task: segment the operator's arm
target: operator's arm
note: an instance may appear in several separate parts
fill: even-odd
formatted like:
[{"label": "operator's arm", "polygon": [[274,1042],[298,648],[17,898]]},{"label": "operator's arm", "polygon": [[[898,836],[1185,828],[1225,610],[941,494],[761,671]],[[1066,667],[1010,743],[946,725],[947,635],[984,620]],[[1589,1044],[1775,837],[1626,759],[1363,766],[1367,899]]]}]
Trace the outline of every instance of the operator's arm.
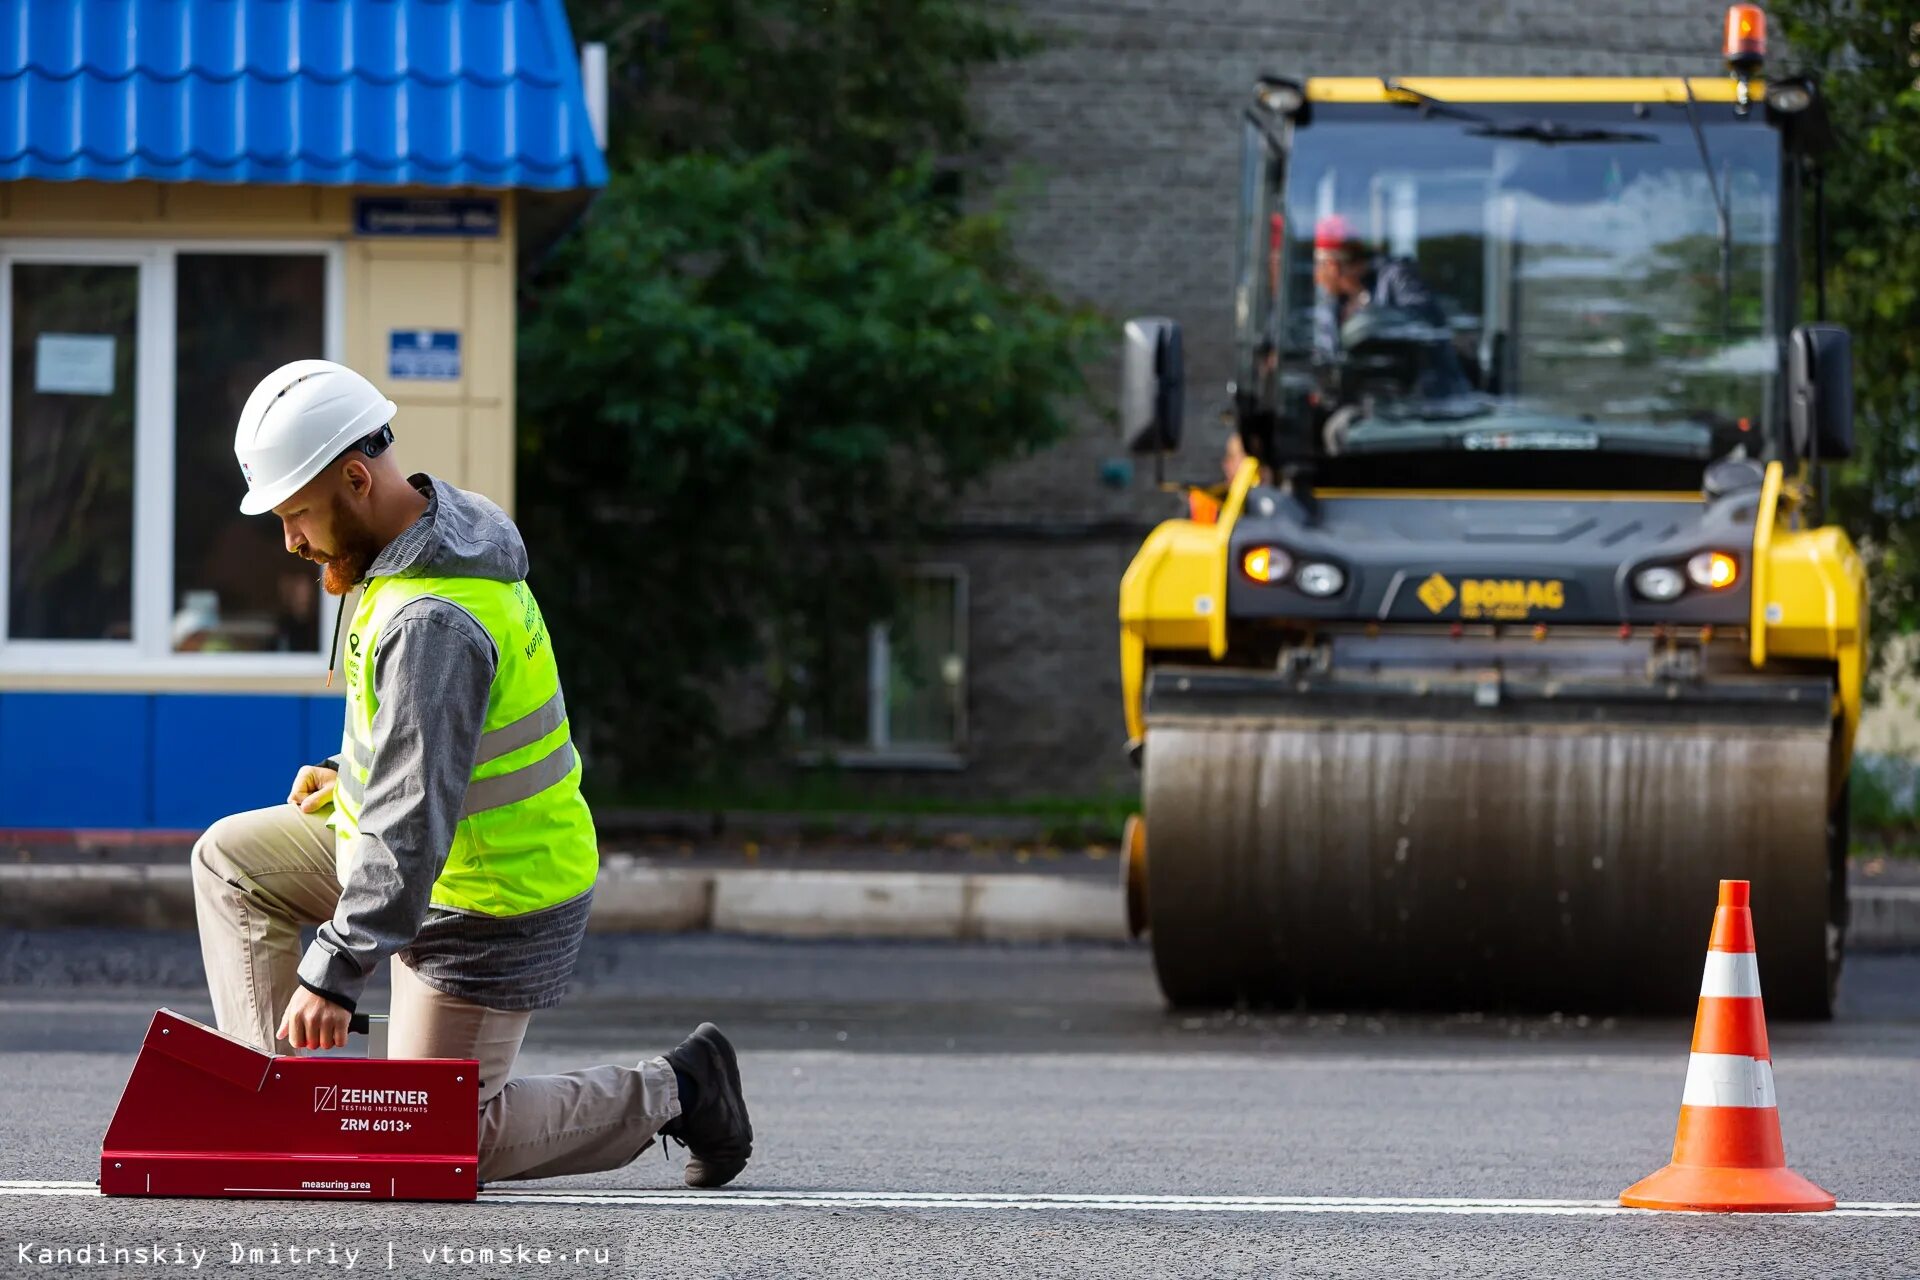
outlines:
[{"label": "operator's arm", "polygon": [[470,615],[441,601],[421,601],[398,612],[381,636],[371,675],[378,706],[372,725],[372,756],[357,832],[349,849],[347,877],[333,919],[319,928],[297,971],[302,986],[352,1011],[376,965],[414,939],[428,907],[432,887],[448,857],[481,735],[496,658],[491,640]]},{"label": "operator's arm", "polygon": [[1375,305],[1400,308],[1422,313],[1435,323],[1444,323],[1444,316],[1426,283],[1411,259],[1390,259],[1381,266],[1377,274],[1372,300]]}]

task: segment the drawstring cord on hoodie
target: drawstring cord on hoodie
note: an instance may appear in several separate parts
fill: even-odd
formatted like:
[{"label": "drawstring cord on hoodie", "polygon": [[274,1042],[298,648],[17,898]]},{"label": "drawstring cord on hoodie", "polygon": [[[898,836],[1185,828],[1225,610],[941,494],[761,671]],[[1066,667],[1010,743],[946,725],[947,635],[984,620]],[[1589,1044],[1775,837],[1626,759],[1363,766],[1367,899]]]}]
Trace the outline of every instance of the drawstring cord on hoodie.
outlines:
[{"label": "drawstring cord on hoodie", "polygon": [[364,588],[364,580],[339,599],[334,626],[328,650],[329,662],[326,677],[326,687],[331,688],[338,652],[338,643],[342,622],[346,613],[349,599],[355,592]]},{"label": "drawstring cord on hoodie", "polygon": [[331,688],[336,659],[341,622],[345,612],[345,600],[343,596],[336,609],[336,619],[328,649],[329,661],[326,677],[326,688]]}]

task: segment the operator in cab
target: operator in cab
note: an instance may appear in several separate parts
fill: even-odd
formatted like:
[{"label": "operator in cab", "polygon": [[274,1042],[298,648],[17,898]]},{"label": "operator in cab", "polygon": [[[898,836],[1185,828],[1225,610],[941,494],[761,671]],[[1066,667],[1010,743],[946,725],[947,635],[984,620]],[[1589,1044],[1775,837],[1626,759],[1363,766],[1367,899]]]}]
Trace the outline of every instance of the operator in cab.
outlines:
[{"label": "operator in cab", "polygon": [[1317,297],[1314,315],[1315,356],[1324,361],[1336,360],[1342,349],[1341,329],[1359,310],[1369,307],[1393,308],[1409,312],[1431,325],[1441,326],[1446,321],[1411,259],[1374,255],[1344,216],[1333,214],[1320,218],[1315,227],[1313,264]]},{"label": "operator in cab", "polygon": [[1314,242],[1314,361],[1319,391],[1316,399],[1318,436],[1325,455],[1345,453],[1349,434],[1360,423],[1400,413],[1406,405],[1420,404],[1423,414],[1438,416],[1483,409],[1473,398],[1475,390],[1456,353],[1446,315],[1411,259],[1374,254],[1342,215],[1331,214],[1316,222]]}]

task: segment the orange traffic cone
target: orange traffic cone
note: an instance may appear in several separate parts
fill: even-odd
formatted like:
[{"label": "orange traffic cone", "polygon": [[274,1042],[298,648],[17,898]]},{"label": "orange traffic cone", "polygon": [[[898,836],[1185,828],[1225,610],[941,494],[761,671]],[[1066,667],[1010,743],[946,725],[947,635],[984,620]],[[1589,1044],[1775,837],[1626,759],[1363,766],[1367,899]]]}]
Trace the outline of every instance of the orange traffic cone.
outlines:
[{"label": "orange traffic cone", "polygon": [[1832,1210],[1836,1198],[1786,1167],[1759,984],[1748,880],[1721,880],[1671,1164],[1622,1192],[1619,1202],[1630,1207],[1669,1210],[1774,1212]]}]

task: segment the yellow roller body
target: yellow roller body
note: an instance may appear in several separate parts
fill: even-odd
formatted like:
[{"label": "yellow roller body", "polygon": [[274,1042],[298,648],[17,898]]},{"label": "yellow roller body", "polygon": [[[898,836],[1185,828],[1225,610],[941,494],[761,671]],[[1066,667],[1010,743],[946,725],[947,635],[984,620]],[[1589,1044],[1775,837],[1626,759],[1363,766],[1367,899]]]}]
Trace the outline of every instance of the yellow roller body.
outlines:
[{"label": "yellow roller body", "polygon": [[[1245,120],[1231,421],[1249,457],[1214,522],[1169,521],[1147,537],[1120,587],[1120,669],[1128,745],[1142,769],[1142,826],[1130,829],[1128,872],[1164,993],[1175,1006],[1688,1011],[1697,995],[1702,912],[1722,879],[1750,879],[1768,1012],[1816,1018],[1830,1013],[1844,937],[1847,779],[1861,712],[1868,588],[1856,548],[1819,514],[1814,461],[1847,456],[1849,389],[1837,375],[1843,335],[1800,326],[1792,299],[1799,242],[1783,228],[1751,351],[1777,356],[1776,381],[1711,411],[1689,380],[1735,349],[1731,239],[1722,241],[1719,340],[1685,313],[1620,338],[1618,377],[1600,377],[1616,291],[1572,287],[1587,242],[1547,227],[1552,202],[1621,201],[1658,122],[1685,121],[1711,178],[1713,138],[1744,149],[1772,127],[1779,164],[1753,170],[1778,201],[1800,201],[1806,164],[1832,141],[1817,91],[1796,114],[1762,82],[1718,77],[1327,78],[1261,82]],[[1484,297],[1452,332],[1457,363],[1386,322],[1346,332],[1373,303],[1342,294],[1337,351],[1320,342],[1326,283],[1307,302],[1305,261],[1331,212],[1372,252],[1454,275],[1479,241]],[[1456,239],[1418,209],[1452,209],[1457,170],[1421,170],[1420,150],[1455,127],[1515,144],[1513,166],[1489,161],[1486,227],[1420,262],[1421,247]],[[1639,437],[1619,420],[1644,394],[1673,403],[1648,419],[1705,433]],[[1684,307],[1662,245],[1646,244],[1645,288]],[[1398,126],[1406,140],[1370,159],[1357,139]],[[1150,380],[1162,397],[1181,393],[1156,352]],[[1400,384],[1452,385],[1439,408]],[[1474,396],[1437,371],[1460,363]],[[1544,146],[1579,140],[1556,168]],[[1604,147],[1625,148],[1603,179]]]},{"label": "yellow roller body", "polygon": [[[1844,925],[1844,783],[1859,714],[1866,588],[1860,559],[1840,529],[1803,527],[1802,490],[1773,467],[1754,536],[1751,630],[1689,641],[1715,653],[1713,678],[1691,684],[1616,678],[1587,689],[1545,672],[1529,693],[1503,675],[1483,706],[1472,670],[1378,680],[1361,668],[1296,680],[1247,658],[1244,636],[1216,621],[1233,530],[1171,521],[1142,547],[1123,594],[1122,637],[1129,734],[1142,746],[1146,910],[1156,969],[1172,1004],[1683,1012],[1696,992],[1699,906],[1722,877],[1754,880],[1768,1006],[1785,1016],[1826,1016],[1831,1007]],[[1411,629],[1372,625],[1355,644],[1391,643]],[[1212,657],[1215,630],[1235,637],[1222,661]]]}]

